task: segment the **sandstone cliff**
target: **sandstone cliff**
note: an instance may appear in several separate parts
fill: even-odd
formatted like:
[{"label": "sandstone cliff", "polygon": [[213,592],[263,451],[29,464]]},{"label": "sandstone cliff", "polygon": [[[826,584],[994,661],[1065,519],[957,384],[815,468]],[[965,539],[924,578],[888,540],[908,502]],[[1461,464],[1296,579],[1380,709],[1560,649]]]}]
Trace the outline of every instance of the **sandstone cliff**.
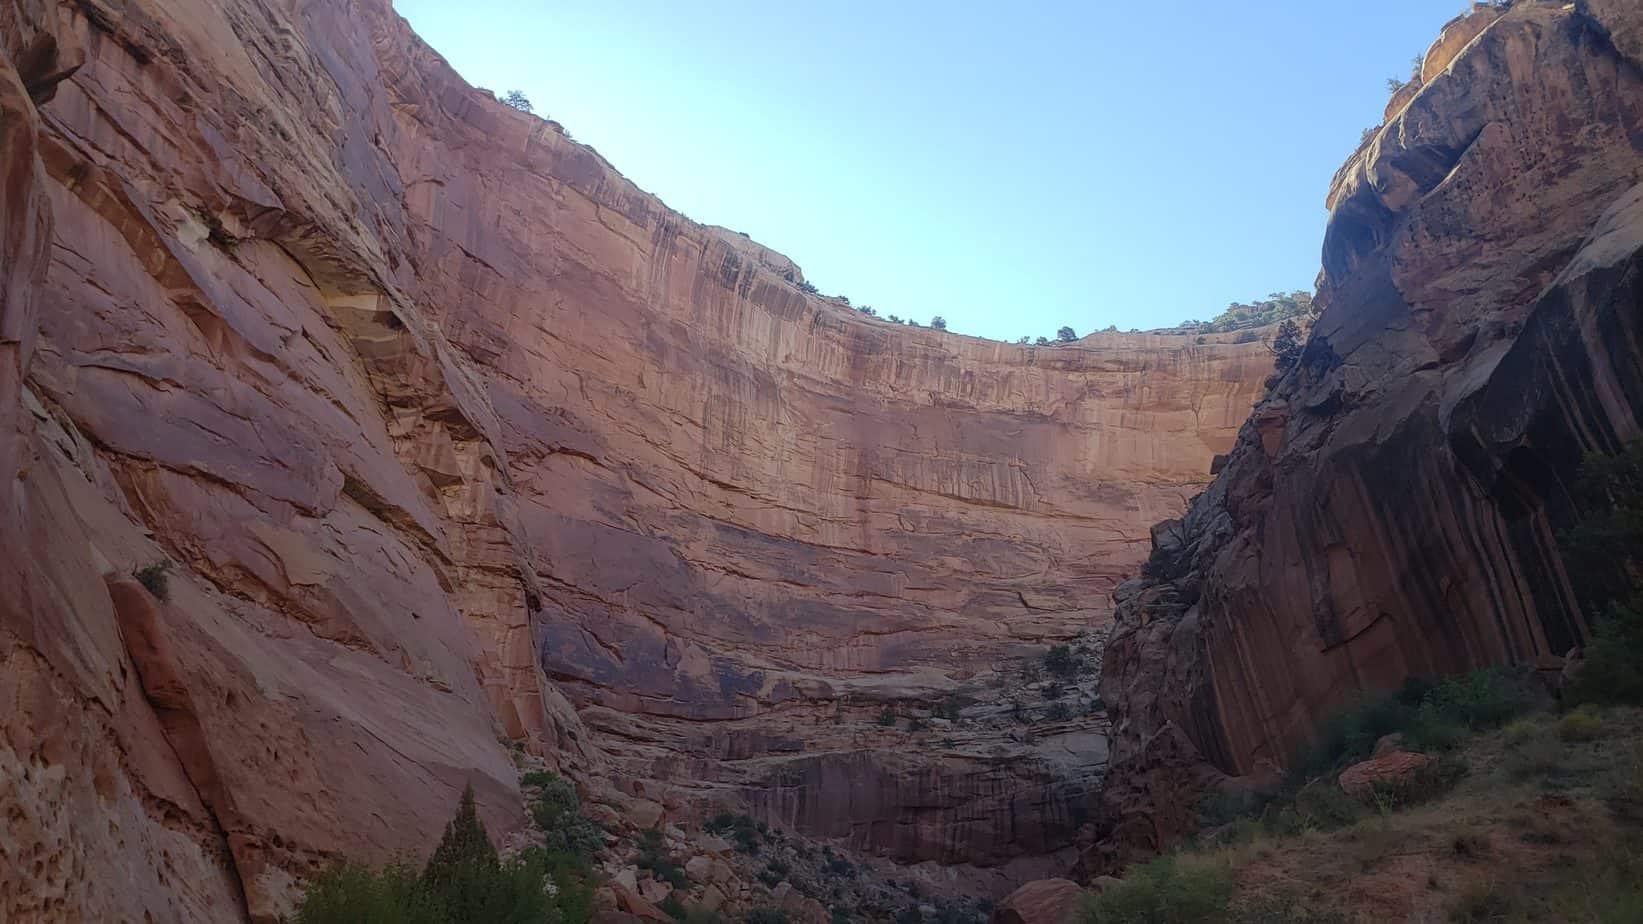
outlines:
[{"label": "sandstone cliff", "polygon": [[1587,632],[1556,553],[1555,532],[1570,512],[1567,489],[1585,451],[1613,451],[1638,433],[1643,403],[1643,357],[1638,328],[1643,291],[1643,15],[1635,2],[1597,0],[1575,5],[1519,2],[1506,15],[1482,6],[1447,28],[1424,62],[1419,83],[1389,110],[1389,120],[1342,168],[1332,189],[1318,298],[1323,307],[1300,362],[1257,407],[1221,475],[1183,518],[1160,526],[1147,578],[1123,585],[1101,688],[1114,710],[1113,761],[1103,803],[1107,850],[1090,858],[1097,867],[1157,849],[1193,829],[1193,802],[1223,776],[1269,773],[1335,709],[1365,692],[1390,689],[1406,678],[1509,662],[1555,668]]},{"label": "sandstone cliff", "polygon": [[[380,1],[0,0],[0,509],[0,881],[0,917],[16,920],[267,920],[287,909],[298,879],[331,855],[374,859],[431,845],[462,785],[472,782],[494,831],[521,820],[513,745],[576,775],[614,821],[646,825],[718,802],[749,805],[772,821],[898,860],[996,865],[1065,850],[1103,758],[1098,714],[1027,732],[980,720],[949,746],[876,724],[886,705],[910,715],[961,689],[983,702],[1009,663],[1106,620],[1108,594],[1146,555],[1148,524],[1181,513],[1257,397],[1269,363],[1263,347],[1226,336],[1099,335],[1067,347],[1029,348],[883,324],[797,290],[787,258],[668,210],[558,128],[470,89]],[[165,600],[128,579],[137,568],[172,561]]]}]

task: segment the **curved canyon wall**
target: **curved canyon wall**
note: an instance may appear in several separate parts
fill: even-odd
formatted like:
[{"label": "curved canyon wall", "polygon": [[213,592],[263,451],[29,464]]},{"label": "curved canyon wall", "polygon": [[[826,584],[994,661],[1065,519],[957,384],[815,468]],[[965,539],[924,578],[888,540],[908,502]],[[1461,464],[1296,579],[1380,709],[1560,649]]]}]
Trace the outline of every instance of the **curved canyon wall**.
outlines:
[{"label": "curved canyon wall", "polygon": [[1390,690],[1406,679],[1510,662],[1555,669],[1588,632],[1558,558],[1554,534],[1569,518],[1568,488],[1586,451],[1612,452],[1638,434],[1643,398],[1643,52],[1643,14],[1634,2],[1595,1],[1576,5],[1519,2],[1507,13],[1481,6],[1446,29],[1427,57],[1419,81],[1335,178],[1318,299],[1323,308],[1299,363],[1257,407],[1222,473],[1183,518],[1161,527],[1146,578],[1123,585],[1101,684],[1114,721],[1112,766],[1102,805],[1106,849],[1088,858],[1098,868],[1153,851],[1194,830],[1194,801],[1227,775],[1269,774],[1335,709],[1368,691]]},{"label": "curved canyon wall", "polygon": [[[797,267],[748,239],[671,212],[553,124],[510,109],[466,85],[379,0],[164,2],[160,0],[0,0],[0,560],[0,805],[0,918],[269,921],[287,908],[300,877],[331,855],[375,859],[431,846],[465,783],[495,830],[523,821],[511,746],[523,747],[576,776],[607,817],[645,825],[711,803],[745,804],[776,823],[899,860],[997,865],[1066,850],[1104,759],[1099,714],[1026,732],[989,719],[1008,665],[1108,619],[1108,594],[1146,555],[1149,524],[1180,513],[1234,437],[1271,366],[1263,345],[1229,336],[1100,335],[1058,348],[1022,347],[888,325],[796,289]],[[887,706],[911,715],[956,692],[973,693],[979,717],[939,747],[876,721]],[[128,576],[157,562],[173,563],[160,600]]]}]

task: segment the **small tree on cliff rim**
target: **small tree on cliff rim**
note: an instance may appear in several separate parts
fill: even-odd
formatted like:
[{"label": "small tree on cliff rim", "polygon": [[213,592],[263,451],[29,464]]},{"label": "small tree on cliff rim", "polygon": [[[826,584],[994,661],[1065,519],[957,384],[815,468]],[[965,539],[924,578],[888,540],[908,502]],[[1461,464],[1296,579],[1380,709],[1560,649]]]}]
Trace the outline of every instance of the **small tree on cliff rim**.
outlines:
[{"label": "small tree on cliff rim", "polygon": [[1077,336],[1075,330],[1069,326],[1063,326],[1057,332],[1057,340],[1061,342],[1072,342],[1076,340]]},{"label": "small tree on cliff rim", "polygon": [[512,108],[527,113],[534,113],[534,106],[523,92],[518,90],[510,90],[504,96],[501,101]]}]

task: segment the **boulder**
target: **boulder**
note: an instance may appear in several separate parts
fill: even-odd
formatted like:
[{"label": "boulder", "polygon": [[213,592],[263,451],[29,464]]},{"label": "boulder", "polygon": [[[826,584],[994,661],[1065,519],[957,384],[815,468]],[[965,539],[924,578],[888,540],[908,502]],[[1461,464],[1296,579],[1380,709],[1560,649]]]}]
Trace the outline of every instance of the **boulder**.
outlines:
[{"label": "boulder", "polygon": [[1432,758],[1420,753],[1405,751],[1392,751],[1353,765],[1340,774],[1337,781],[1341,789],[1350,795],[1361,798],[1368,795],[1376,785],[1383,784],[1397,786],[1405,784],[1418,772],[1432,762]]},{"label": "boulder", "polygon": [[706,855],[699,855],[688,859],[684,865],[685,874],[692,880],[700,882],[711,881],[714,860]]},{"label": "boulder", "polygon": [[652,903],[661,903],[672,891],[672,887],[668,883],[653,879],[646,879],[639,883],[638,892],[644,899]]},{"label": "boulder", "polygon": [[717,885],[710,883],[703,887],[701,896],[697,903],[700,908],[709,912],[716,911],[722,907],[727,900],[727,896]]},{"label": "boulder", "polygon": [[674,924],[673,919],[642,896],[623,885],[613,882],[610,887],[615,897],[618,910],[622,911],[644,920],[657,922],[657,924]]},{"label": "boulder", "polygon": [[700,849],[707,853],[722,857],[729,855],[732,851],[732,846],[722,838],[715,835],[707,835],[697,842]]},{"label": "boulder", "polygon": [[1012,892],[998,904],[991,918],[992,924],[1068,924],[1087,892],[1079,886],[1067,879],[1046,879],[1026,883]]}]

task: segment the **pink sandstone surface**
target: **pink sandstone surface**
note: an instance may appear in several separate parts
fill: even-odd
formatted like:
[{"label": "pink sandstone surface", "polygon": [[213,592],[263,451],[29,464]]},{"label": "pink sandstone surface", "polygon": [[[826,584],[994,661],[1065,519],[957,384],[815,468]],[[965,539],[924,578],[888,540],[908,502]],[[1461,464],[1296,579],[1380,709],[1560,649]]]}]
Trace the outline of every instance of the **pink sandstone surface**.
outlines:
[{"label": "pink sandstone surface", "polygon": [[[915,712],[959,690],[1002,710],[989,679],[1109,618],[1108,593],[1146,557],[1150,523],[1181,514],[1234,439],[1271,366],[1264,346],[1223,335],[1099,335],[1045,349],[892,326],[799,290],[794,263],[731,232],[694,223],[636,187],[555,124],[512,110],[467,85],[380,0],[3,0],[0,7],[0,538],[0,918],[19,920],[271,921],[288,912],[303,877],[335,855],[374,860],[431,846],[463,785],[472,784],[491,829],[506,834],[523,822],[514,746],[575,777],[604,811],[635,824],[736,804],[798,831],[900,861],[988,867],[1002,884],[1062,865],[1106,754],[1098,712],[1023,732],[980,721],[948,747],[875,722],[884,707]],[[138,568],[173,562],[163,600],[128,578]]]}]

